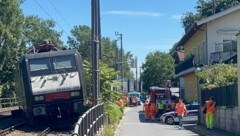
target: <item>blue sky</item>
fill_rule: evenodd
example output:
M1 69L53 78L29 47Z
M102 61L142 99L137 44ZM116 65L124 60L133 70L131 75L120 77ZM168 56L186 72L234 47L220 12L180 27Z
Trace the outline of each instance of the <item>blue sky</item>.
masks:
M102 36L106 37L110 37L111 41L117 39L115 35L115 30L123 34L123 47L125 51L131 51L133 55L138 57L139 64L145 61L145 56L149 53L157 50L161 51L168 52L172 45L178 41L183 36L184 32L181 22L181 16L188 11L196 12L195 7L198 0L100 0L101 4L101 22ZM86 25L91 26L91 0L25 0L21 7L25 15L37 15L42 18L49 19L53 19L57 22L56 29L64 32L62 38L62 39L66 44L67 37L70 33L71 28L76 25ZM45 12L38 6L40 5L46 12Z

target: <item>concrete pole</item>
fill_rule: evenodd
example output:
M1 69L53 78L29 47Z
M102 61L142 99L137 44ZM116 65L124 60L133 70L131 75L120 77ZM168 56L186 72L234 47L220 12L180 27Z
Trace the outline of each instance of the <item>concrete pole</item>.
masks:
M99 104L99 98L100 88L99 71L99 33L101 32L97 32L100 30L99 27L100 22L99 24L100 17L98 16L101 15L97 12L99 12L98 7L99 9L99 0L93 0L91 1L92 7L91 9L92 13L92 90L93 96L92 94L93 100L93 105L95 105Z
M238 78L238 109L240 112L240 33L238 33L237 36L237 64Z

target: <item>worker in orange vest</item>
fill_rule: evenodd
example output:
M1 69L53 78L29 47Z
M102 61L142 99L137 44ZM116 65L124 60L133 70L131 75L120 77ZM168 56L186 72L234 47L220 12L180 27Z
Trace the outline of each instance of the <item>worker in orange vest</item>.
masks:
M149 114L150 110L149 103L150 102L146 101L143 106L143 110L145 113L145 120L148 120L149 118Z
M123 98L118 98L118 104L122 113L123 113L123 109L124 103L122 99Z
M121 107L125 106L124 105L124 103L122 99L120 98L118 98L118 105Z
M136 97L134 97L134 106L137 106L138 104L138 98Z
M210 97L210 100L206 101L206 123L207 129L212 129L213 127L213 118L215 111L215 106L216 102L214 102L214 98L212 97Z
M151 102L150 109L150 113L152 121L153 120L155 120L155 117L156 105L154 102Z
M129 106L129 101L130 101L128 96L127 95L125 96L126 106Z

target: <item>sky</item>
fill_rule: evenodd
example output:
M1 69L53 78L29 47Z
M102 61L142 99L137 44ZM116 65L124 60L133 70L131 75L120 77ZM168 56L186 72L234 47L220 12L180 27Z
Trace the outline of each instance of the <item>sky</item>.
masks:
M130 51L135 56L137 56L139 65L145 62L145 59L148 53L156 51L168 52L174 43L178 42L184 34L184 30L181 23L181 16L187 12L196 12L195 6L197 5L197 0L100 0L101 18L101 32L103 37L108 37L112 40L116 40L115 31L123 34L123 47L124 51ZM41 18L48 19L53 19L56 23L56 30L63 31L63 35L61 38L66 44L67 36L71 36L70 31L75 25L87 25L91 27L91 0L26 0L20 7L25 15L36 15ZM120 42L118 42L118 46L120 47Z

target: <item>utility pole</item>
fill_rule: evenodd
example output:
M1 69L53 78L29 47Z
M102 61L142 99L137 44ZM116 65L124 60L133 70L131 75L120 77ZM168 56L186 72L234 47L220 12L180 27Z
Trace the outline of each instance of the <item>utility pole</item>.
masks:
M115 45L115 57L114 61L115 63L114 68L116 72L118 69L118 63L117 65L118 61L118 53L117 40L114 41Z
M119 36L120 40L121 50L121 55L120 53L121 57L120 59L121 63L120 61L121 67L121 78L122 84L123 84L124 74L124 68L123 70L124 66L124 63L123 60L124 62L123 57L124 52L123 54L122 40L122 33L116 32L115 31L115 35L118 36ZM123 93L123 85L121 86L122 91Z
M99 27L100 13L98 13L99 11L99 0L92 0L91 3L92 3L91 7L92 13L92 79L93 101L93 105L95 105L99 104L99 96L100 88L99 71L99 32L100 34L99 29L100 31Z
M98 14L98 31L99 45L99 59L102 59L102 51L101 40L102 42L101 37L101 23L100 10L100 3L98 2L99 3L98 6L98 12L97 10Z
M139 88L138 83L138 68L137 63L138 65L137 60L137 56L136 55L135 60L136 74L136 90L140 90L137 88Z

